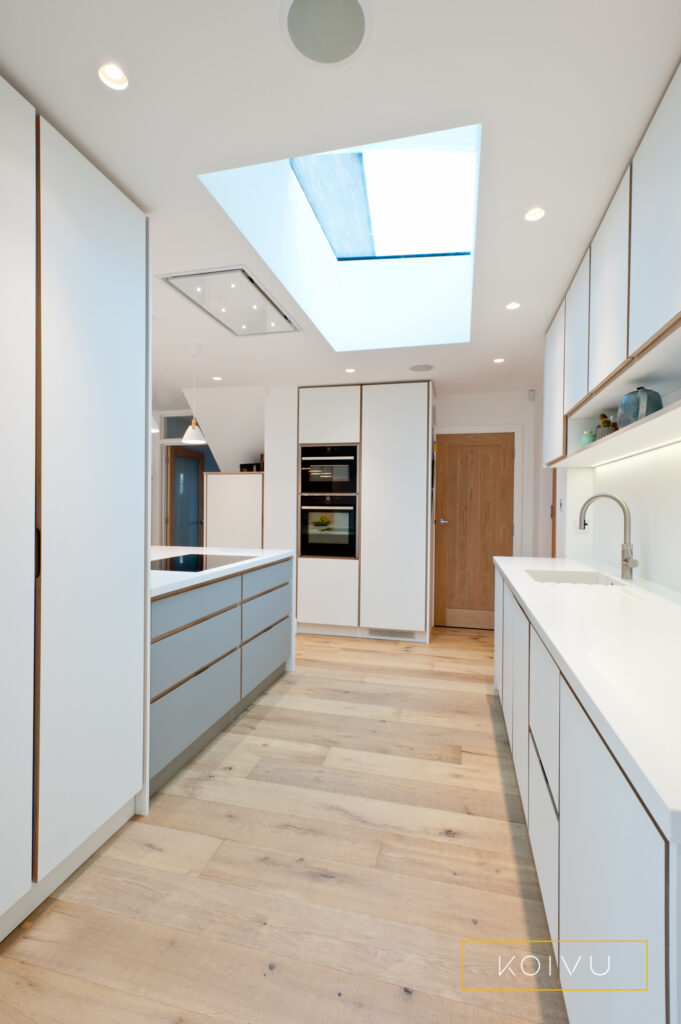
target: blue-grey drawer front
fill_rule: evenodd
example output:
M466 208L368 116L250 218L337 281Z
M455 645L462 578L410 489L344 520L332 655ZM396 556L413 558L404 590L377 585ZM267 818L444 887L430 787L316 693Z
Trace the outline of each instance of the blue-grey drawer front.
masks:
M283 621L242 646L242 698L257 686L271 673L286 661L290 653L291 643L291 620L289 616Z
M157 695L239 645L241 640L241 608L238 606L156 642L151 645L151 698Z
M291 583L292 571L292 563L290 559L286 561L244 573L243 580L243 599L249 598L287 582Z
M239 603L241 599L241 576L239 575L175 595L171 595L151 602L151 638L163 635L183 625Z
M237 650L158 700L151 705L150 727L150 776L154 776L239 702L240 696L240 652Z
M289 583L277 589L248 601L243 604L242 625L242 637L245 642L291 613L291 587Z

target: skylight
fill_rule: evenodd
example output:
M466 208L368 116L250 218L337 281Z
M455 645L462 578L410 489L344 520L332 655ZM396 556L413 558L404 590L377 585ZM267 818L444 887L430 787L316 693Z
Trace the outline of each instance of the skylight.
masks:
M291 159L291 167L337 259L342 260L457 255L470 255L474 239L478 156L477 147L453 151L368 147L362 151L342 151Z
M468 343L470 339L481 125L470 125L422 135L200 175L204 185L333 349L339 352Z

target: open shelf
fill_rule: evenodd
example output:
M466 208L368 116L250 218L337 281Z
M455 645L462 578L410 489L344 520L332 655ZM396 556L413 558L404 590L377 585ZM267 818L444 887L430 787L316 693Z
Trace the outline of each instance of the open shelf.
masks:
M677 401L665 408L572 452L565 457L552 463L551 466L557 468L588 468L615 461L681 441L681 401Z

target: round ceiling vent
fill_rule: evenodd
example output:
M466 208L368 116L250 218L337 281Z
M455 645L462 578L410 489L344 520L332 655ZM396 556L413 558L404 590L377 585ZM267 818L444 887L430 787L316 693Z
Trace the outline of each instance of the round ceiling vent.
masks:
M433 369L433 364L416 364L410 367L410 370L414 372L425 372L429 371Z
M337 63L350 57L360 46L365 34L365 15L358 0L293 0L288 12L287 25L292 42L304 56L319 63Z

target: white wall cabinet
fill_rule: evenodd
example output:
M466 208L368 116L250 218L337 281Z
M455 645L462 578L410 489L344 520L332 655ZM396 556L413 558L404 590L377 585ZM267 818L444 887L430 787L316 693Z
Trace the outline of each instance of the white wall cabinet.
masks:
M41 592L37 873L40 880L138 794L143 780L145 578L147 571L145 532L147 379L146 374L146 224L144 214L42 118L40 122L41 280L41 525L42 531Z
M263 474L251 472L239 473L208 473L204 475L205 485L204 518L205 522L205 547L261 548L263 544Z
M543 402L543 460L545 464L564 455L564 352L565 330L565 302L563 302L549 328L545 341Z
M598 958L599 969L604 969L604 950L569 944L563 940L610 940L607 952L612 955L611 971L605 978L588 977L589 987L634 989L646 986L645 952L642 946L626 942L615 945L616 940L645 940L648 944L648 991L602 992L564 992L571 1024L603 1024L604 1020L625 1024L664 1024L666 1019L665 880L665 841L565 681L560 682L560 764L561 786L560 823L560 909L561 955L572 963L581 951L587 959L592 951ZM571 977L562 965L561 981L564 988L579 987L585 976Z
M354 559L330 558L300 558L298 562L298 592L297 617L300 623L344 627L358 627L359 577L359 562Z
M0 78L0 292L2 311L2 343L0 347L0 373L3 415L11 428L0 433L0 453L6 489L0 504L0 535L3 540L3 585L0 589L0 621L2 625L2 666L0 680L0 915L30 889L32 835L35 541L35 236L35 110Z
M299 443L311 445L360 443L360 418L361 388L357 385L349 386L300 388L299 393Z
M681 119L681 73L677 71L634 157L632 176L630 316L629 327L629 354L633 354L650 338L681 312L681 203L679 199L679 182L681 178L681 136L678 129Z
M430 415L430 387L427 381L363 386L362 415L360 537L361 576L360 587L360 625L364 627L418 632L426 630L426 601L429 515Z
M566 413L587 395L588 388L589 320L590 262L591 254L588 250L567 293L565 303L565 347L564 370L564 409Z
M591 245L591 272L589 328L589 391L599 385L627 359L627 331L629 275L629 229L631 172L628 168L611 202Z

